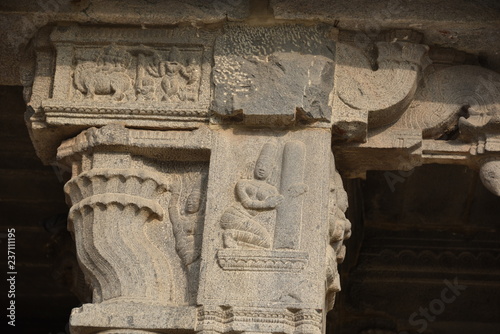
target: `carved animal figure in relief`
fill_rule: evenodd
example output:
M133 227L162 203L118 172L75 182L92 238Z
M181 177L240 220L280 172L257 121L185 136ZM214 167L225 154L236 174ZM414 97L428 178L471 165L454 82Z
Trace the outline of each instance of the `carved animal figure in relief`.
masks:
M176 250L183 264L187 266L193 263L199 258L201 250L201 239L202 235L198 227L198 223L203 217L200 211L202 197L200 189L201 185L196 184L187 199L185 205L185 214L182 214L180 208L180 199L181 185L180 180L170 185L170 190L172 194L169 204L169 216L173 227L173 231L176 242Z
M277 145L273 142L269 142L264 145L255 166L254 175L254 180L240 180L236 185L236 194L238 202L236 202L223 213L220 221L221 227L225 230L223 236L224 246L227 248L238 248L244 246L249 247L270 248L271 244L271 238L268 232L254 217L264 211L274 210L283 200L284 196L280 195L276 187L268 183L273 167L273 161L276 155Z
M105 49L101 55L93 62L86 61L78 64L75 69L74 76L74 83L76 87L86 98L95 99L95 95L111 95L114 100L119 101L126 99L126 92L133 86L130 77L125 73L130 62L130 56L127 52L111 46Z

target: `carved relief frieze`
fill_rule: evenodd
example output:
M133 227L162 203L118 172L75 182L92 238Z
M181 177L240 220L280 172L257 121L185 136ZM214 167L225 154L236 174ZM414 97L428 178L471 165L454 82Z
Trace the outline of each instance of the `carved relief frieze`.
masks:
M263 332L277 332L289 334L296 333L321 333L323 312L319 309L315 310L297 310L292 308L288 309L258 308L230 307L201 307L197 311L198 320L201 325L197 329L205 333L219 333L248 331L249 333L256 325Z
M302 216L303 196L309 188L304 182L304 173L306 154L306 148L304 143L300 141L287 141L281 149L276 141L272 140L264 144L254 165L252 175L237 182L235 189L237 200L225 210L220 219L220 224L223 230L223 243L226 250L218 253L219 263L224 270L275 270L295 270L303 268L307 258L307 253L294 253L299 247L302 224ZM273 237L260 220L268 218L274 230ZM254 252L253 249L271 249L279 251ZM282 155L281 164L276 163L277 157ZM276 179L280 175L279 188ZM278 149L282 151L278 156Z
M76 125L99 126L118 121L128 125L161 128L176 126L174 121L187 122L202 122L207 120L210 101L210 77L214 36L208 32L199 32L192 29L158 29L96 28L71 26L55 28L50 36L50 40L55 50L54 59L40 60L38 66L52 68L55 72L50 84L35 81L34 91L50 91L49 97L33 104L36 118L50 125Z
M70 98L74 100L108 101L113 100L117 102L154 101L161 101L167 104L198 102L200 90L201 68L203 49L194 47L181 49L176 46L163 49L154 49L141 45L134 47L128 47L118 46L114 43L98 49L88 48L75 48L75 65L73 75L73 88L70 92Z

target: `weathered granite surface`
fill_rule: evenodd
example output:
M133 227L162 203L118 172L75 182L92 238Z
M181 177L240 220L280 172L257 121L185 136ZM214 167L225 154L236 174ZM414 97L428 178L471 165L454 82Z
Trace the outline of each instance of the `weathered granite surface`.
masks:
M298 334L324 332L326 312L332 308L340 285L337 266L346 257L343 242L351 236L351 224L345 217L348 203L339 171L348 177L363 177L367 170L388 169L407 170L424 163L463 164L479 171L486 188L499 195L499 73L477 66L455 64L456 60L431 65L427 47L409 30L391 32L392 39L373 44L374 57L350 42L339 42L336 27L303 25L251 26L230 24L209 29L186 27L150 29L64 25L42 32L34 45L35 62L27 72L33 80L26 80L26 119L37 153L47 163L56 161L71 170L72 178L64 185L70 210L68 227L75 239L78 259L92 292L92 302L74 310L70 322L73 333L134 333L188 331L219 333L245 332Z
M372 38L377 38L381 31L397 28L409 28L423 33L425 37L425 42L430 45L434 44L446 47L451 47L468 52L486 52L498 61L498 41L500 37L497 27L500 23L500 7L497 1L493 0L467 1L468 0L450 1L416 0L386 0L382 1L346 0L315 0L311 1L303 0L271 0L270 5L276 18L290 20L311 20L334 24L341 29L358 31ZM360 42L365 38L360 37Z
M60 22L71 22L83 24L113 24L141 26L145 29L164 25L196 26L216 25L229 21L245 21L253 25L256 21L268 24L307 22L316 24L321 22L331 24L342 30L350 30L355 33L357 41L364 45L379 41L383 32L392 29L413 29L423 34L425 44L453 48L484 57L484 62L488 67L498 71L500 67L499 46L499 6L495 0L455 1L408 0L365 1L329 0L301 1L276 0L272 1L223 0L157 1L130 0L124 1L83 0L79 1L47 0L30 1L29 0L4 2L0 6L0 56L3 60L0 65L3 75L0 79L0 84L17 85L22 84L23 58L21 54L40 28Z

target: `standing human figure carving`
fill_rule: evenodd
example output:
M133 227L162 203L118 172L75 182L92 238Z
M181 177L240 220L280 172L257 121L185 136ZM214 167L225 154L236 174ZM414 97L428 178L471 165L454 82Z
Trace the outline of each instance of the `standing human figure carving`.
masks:
M173 227L173 231L176 243L176 250L183 264L187 267L199 258L201 250L201 232L198 225L199 221L202 216L201 211L201 191L196 183L188 197L185 204L184 214L181 213L180 204L181 184L180 180L170 185L170 190L172 194L169 204L169 217Z
M185 101L185 80L182 78L181 73L184 69L184 63L183 58L178 48L173 47L169 55L169 60L164 62L160 62L160 77L162 77L161 85L165 93L162 99L164 101L172 102L177 101Z
M263 147L257 160L254 171L254 179L249 180L245 179L240 180L236 185L236 193L237 201L224 212L220 221L221 226L224 230L223 239L225 248L239 248L243 246L262 248L271 248L271 238L269 232L255 218L259 213L275 209L283 200L276 187L268 183L273 167L273 163L276 156L277 146L274 142L268 142Z

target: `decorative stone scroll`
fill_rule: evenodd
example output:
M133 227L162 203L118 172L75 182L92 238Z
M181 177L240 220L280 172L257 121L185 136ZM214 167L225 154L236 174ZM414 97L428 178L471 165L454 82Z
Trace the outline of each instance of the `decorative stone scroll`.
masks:
M430 64L427 54L428 46L395 39L394 41L376 43L377 56L375 69L363 51L349 44L337 43L337 51L335 79L336 81L333 107L334 113L333 129L335 141L363 142L367 139L368 129L373 129L388 125L395 122L409 106L415 94L424 69Z
M485 187L498 196L500 192L498 182L500 175L499 163L500 157L499 135L500 131L500 76L495 72L477 66L463 65L454 66L430 66L414 98L406 110L394 124L368 133L367 143L358 144L340 144L334 146L334 152L341 163L337 166L347 177L363 177L367 170L408 170L425 163L446 163L461 164L477 170Z

